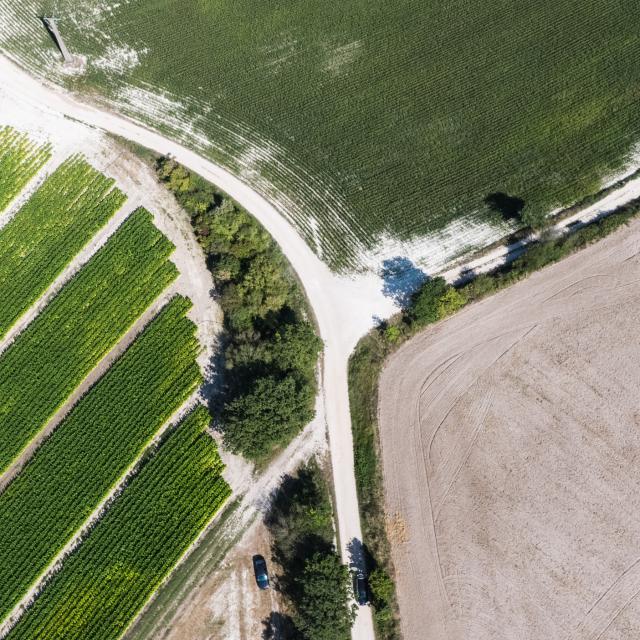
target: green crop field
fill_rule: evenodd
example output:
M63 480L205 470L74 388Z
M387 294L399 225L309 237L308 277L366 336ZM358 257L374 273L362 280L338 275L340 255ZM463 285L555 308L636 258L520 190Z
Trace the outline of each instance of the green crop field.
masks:
M7 331L52 282L79 251L122 205L125 200L124 194L113 187L113 181L100 174L80 157L73 157L67 161L52 174L0 231L0 338Z
M230 489L221 476L222 466L214 441L204 433L209 420L208 411L200 406L171 434L111 508L74 555L70 557L30 610L6 638L13 639L117 640L136 614L192 542L229 496Z
M408 240L459 223L453 230L453 248L473 242L477 222L492 218L484 199L500 191L523 200L528 211L547 211L596 191L604 178L624 168L640 139L640 31L640 4L635 0L600 2L593 0L440 0L328 0L324 2L229 0L184 3L180 0L146 0L135 2L64 0L55 3L60 28L73 52L87 57L86 73L70 79L62 74L58 53L36 17L43 6L42 0L4 0L0 46L33 71L79 87L99 90L113 106L155 125L231 168L287 210L299 228L332 265L355 265L383 233Z
M112 488L160 428L200 384L201 376L195 360L199 350L193 323L184 316L191 304L187 299L175 297L111 368L82 399L38 450L19 474L0 495L0 619L4 618Z
M176 267L167 259L174 246L153 226L149 212L141 210L132 215L110 239L107 243L35 319L0 358L0 473L6 468L101 358L106 354L125 331L177 275Z
M0 213L4 210L11 201L17 196L27 183L44 165L50 157L50 150L49 145L34 145L26 135L19 133L10 127L0 127Z

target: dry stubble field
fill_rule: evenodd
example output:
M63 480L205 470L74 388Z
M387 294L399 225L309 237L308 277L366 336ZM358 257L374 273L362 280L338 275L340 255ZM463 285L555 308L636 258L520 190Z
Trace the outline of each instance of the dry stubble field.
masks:
M628 640L640 633L640 404L640 341L640 221L608 238L423 332L392 356L381 376L379 418L387 508L390 518L404 638L415 640Z

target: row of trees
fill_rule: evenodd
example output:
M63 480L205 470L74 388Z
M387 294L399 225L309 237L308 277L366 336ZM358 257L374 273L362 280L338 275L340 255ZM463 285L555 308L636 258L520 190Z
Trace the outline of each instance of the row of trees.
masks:
M304 640L348 640L355 615L355 606L352 602L352 582L349 570L341 561L333 545L334 535L331 503L321 469L313 462L298 471L296 475L285 478L275 497L265 521L272 538L272 556L280 570L276 579L276 586L283 594L288 604L289 614L279 619L278 624L286 637ZM265 621L267 638L274 621L270 619Z
M205 252L224 314L227 333L224 353L226 376L223 394L219 399L221 420L225 446L258 462L264 461L289 442L312 418L315 393L315 366L322 345L306 315L304 302L293 273L272 238L254 219L232 201L203 180L169 158L159 158L156 164L157 174L188 212L197 237Z

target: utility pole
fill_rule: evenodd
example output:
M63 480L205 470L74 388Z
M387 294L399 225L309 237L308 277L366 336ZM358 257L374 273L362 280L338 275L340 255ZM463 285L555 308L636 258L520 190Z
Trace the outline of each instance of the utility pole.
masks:
M64 62L67 64L75 64L75 58L70 53L66 46L57 26L57 18L53 16L46 16L41 19L50 33L59 49L63 57Z

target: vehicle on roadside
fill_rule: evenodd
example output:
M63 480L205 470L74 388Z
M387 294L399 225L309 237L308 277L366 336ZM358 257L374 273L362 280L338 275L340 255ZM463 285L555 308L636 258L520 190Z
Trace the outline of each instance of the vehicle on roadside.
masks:
M253 565L256 582L258 587L263 590L268 589L270 585L266 561L262 555L257 554L253 556Z
M355 599L359 606L364 606L369 604L368 586L366 578L363 571L357 571L353 573L353 587Z

